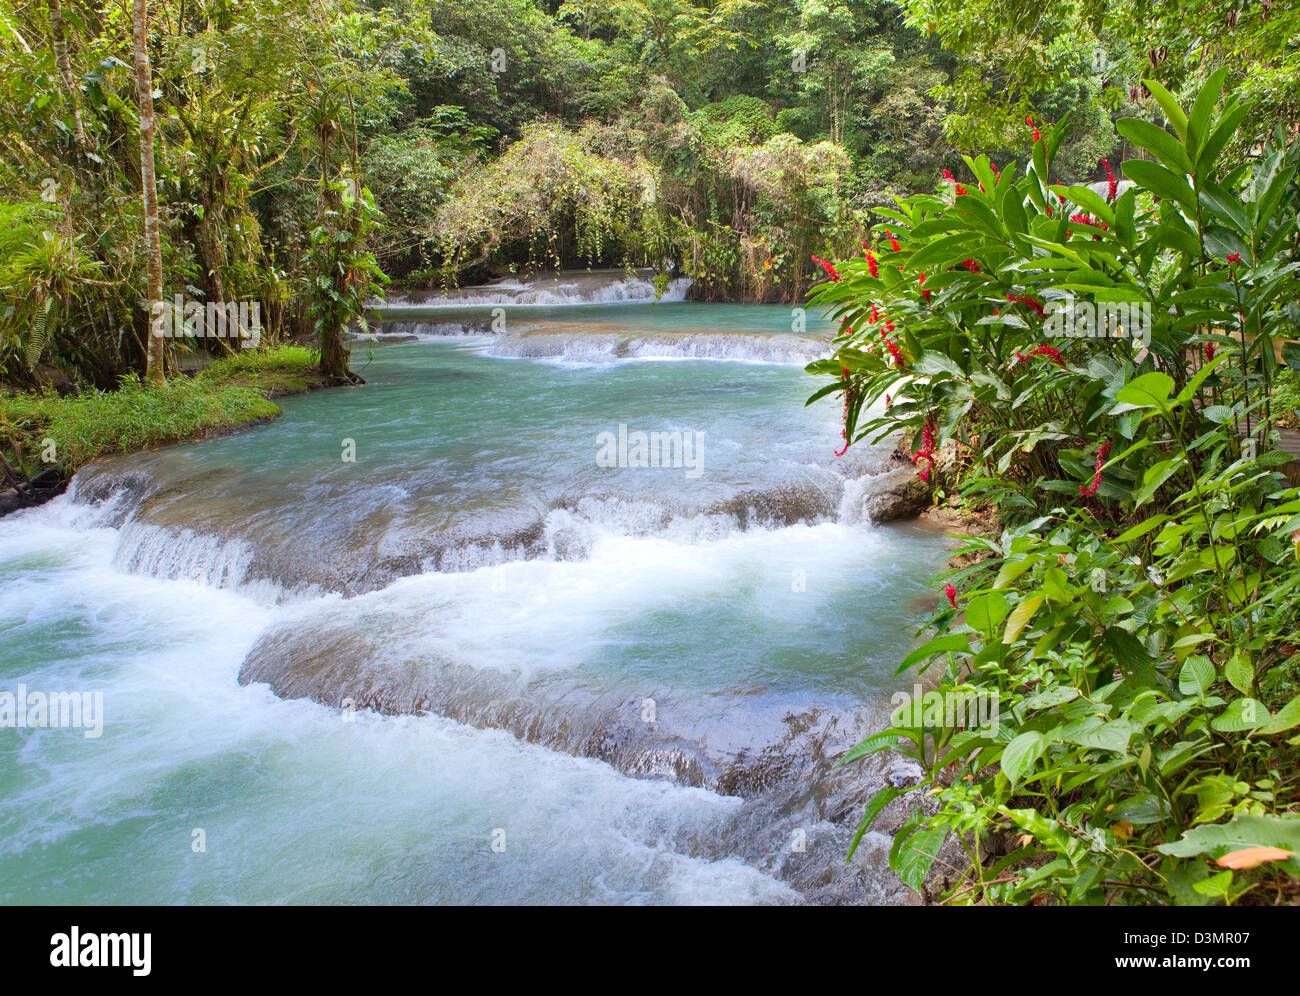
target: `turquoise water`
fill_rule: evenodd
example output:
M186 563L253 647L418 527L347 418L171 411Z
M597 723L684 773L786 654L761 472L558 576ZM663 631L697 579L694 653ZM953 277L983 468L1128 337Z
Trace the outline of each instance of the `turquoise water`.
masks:
M512 355L510 334L354 346L354 361L368 385L288 399L277 422L225 438L112 461L82 474L67 497L0 521L0 688L101 694L103 735L68 728L0 729L0 900L41 903L739 903L896 900L898 894L873 835L844 871L845 805L872 786L829 773L828 757L881 718L912 636L904 625L942 559L945 541L914 526L873 526L855 510L882 454L834 455L840 435L835 402L802 407L813 383L798 366L743 357L631 359L619 348L593 361L582 336L731 335L724 352L744 353L746 338L779 333L789 309L589 305L590 325L558 308L548 334L579 340L547 358ZM689 434L699 444L699 469L598 465L598 437L619 427ZM796 829L818 843L803 853L789 846Z

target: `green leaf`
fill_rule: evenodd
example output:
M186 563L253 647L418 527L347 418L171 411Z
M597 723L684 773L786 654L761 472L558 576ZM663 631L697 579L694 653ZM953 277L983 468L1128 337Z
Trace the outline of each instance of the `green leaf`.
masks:
M1040 559L1035 556L1028 556L1018 560L1009 560L1004 562L997 575L993 585L994 589L1002 589L1018 578L1036 563Z
M1010 783L1014 787L1042 755L1048 744L1047 736L1037 732L1025 732L1014 738L1004 749L1000 763L1002 771Z
M1144 84L1156 99L1164 112L1166 117L1180 141L1186 143L1188 127L1187 117L1175 98L1156 80L1144 80Z
M966 608L966 622L976 630L991 635L1006 617L1008 610L1005 595L1000 591L993 591L972 598Z
M1204 824L1183 832L1181 840L1157 846L1157 850L1170 856L1187 858L1205 855L1216 859L1231 851L1252 847L1276 847L1300 854L1300 817L1286 817L1267 815L1242 814L1235 817L1227 824ZM1294 855L1285 862L1294 871L1300 871L1300 863Z
M1282 348L1282 355L1284 360L1291 369L1296 370L1300 370L1300 343L1288 342Z
M1095 717L1063 728L1058 732L1059 738L1067 743L1119 753L1125 752L1136 728L1132 723L1126 720L1118 720L1097 724Z
M1232 701L1222 713L1211 721L1211 728L1220 732L1238 732L1255 729L1267 724L1271 718L1268 709L1261 703L1249 696Z
M1149 792L1117 803L1108 815L1115 821L1123 820L1136 825L1146 825L1162 821L1170 816L1170 807L1166 801Z
M1200 894L1213 897L1228 897L1233 875L1232 870L1225 870L1193 883L1193 889Z
M1007 621L1001 641L1006 644L1014 643L1024 628L1044 601L1044 596L1040 594L1035 594L1023 600L1009 615Z
M1128 160L1122 164L1122 169L1126 177L1132 180L1140 187L1150 191L1160 197L1177 202L1191 215L1195 214L1197 201L1194 191L1184 178L1156 163L1145 160Z
M1059 685L1038 693L1024 700L1018 704L1017 709L1025 711L1047 708L1052 708L1073 701L1081 695L1080 689L1070 686Z
M1144 475L1142 485L1134 494L1135 507L1139 507L1152 498L1157 490L1171 477L1179 471L1184 464L1184 459L1181 456L1158 462L1147 469Z
M1250 663L1239 654L1235 654L1224 666L1224 676L1234 688L1246 695L1251 692L1253 684L1254 670Z
M1154 124L1137 118L1123 118L1117 122L1117 129L1121 135L1136 145L1153 153L1162 164L1171 170L1184 174L1193 173L1192 163L1181 143L1168 132Z
M1139 376L1130 382L1116 394L1117 402L1136 408L1167 408L1175 383L1171 377L1161 372L1151 372Z
M1114 541L1117 546L1128 543L1146 534L1162 524L1169 519L1168 515L1160 514L1151 517L1125 531Z
M872 753L896 746L899 737L907 737L914 736L915 731L896 727L892 727L868 737L851 748L839 761L837 766L843 766Z
M897 842L890 855L890 866L904 883L914 890L920 892L934 859L947 837L946 828L920 830L908 836L905 840Z
M1279 733L1300 726L1300 694L1285 705L1273 716L1271 720L1257 731L1262 735L1269 735Z
M1221 425L1226 424L1232 421L1234 414L1232 408L1222 405L1214 405L1204 408L1204 416L1213 423Z
M1185 661L1179 672L1179 690L1184 696L1205 695L1213 683L1215 675L1215 670L1213 665L1206 656L1192 656Z
M1138 683L1144 686L1154 685L1158 681L1154 665L1145 645L1135 636L1119 626L1109 626L1103 636L1103 641L1122 671L1131 674Z
M959 633L944 635L929 641L907 655L894 673L901 673L918 662L938 654L948 652L970 652L969 638L968 634Z
M883 808L894 799L906 793L907 789L900 789L888 784L874 795L868 803L850 846L846 860L851 859L862 838Z
M1209 134L1207 127L1225 81L1229 67L1224 66L1213 73L1203 86L1188 117L1187 132L1184 141L1193 158L1199 157L1202 146Z

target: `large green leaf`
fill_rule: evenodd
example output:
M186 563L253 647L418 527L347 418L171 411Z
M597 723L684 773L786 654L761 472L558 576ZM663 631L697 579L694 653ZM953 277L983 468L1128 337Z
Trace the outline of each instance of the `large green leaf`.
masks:
M1275 714L1270 721L1258 730L1259 734L1266 735L1280 733L1300 725L1300 694L1292 699Z
M957 633L944 635L931 640L917 648L907 655L894 673L900 673L919 662L941 653L961 652L970 653L969 635L964 633Z
M1126 177L1134 181L1137 185L1150 191L1158 196L1176 201L1190 214L1195 214L1197 200L1194 191L1185 178L1156 163L1145 160L1128 160L1121 166Z
M851 843L846 860L851 859L862 838L883 808L894 799L906 793L907 789L900 789L888 784L875 794L868 803Z
M1026 598L1009 614L1001 641L1006 644L1013 644L1038 609L1044 601L1044 594L1038 593Z
M1168 90L1156 80L1149 79L1144 81L1145 85L1159 103L1175 133L1181 141L1186 142L1188 127L1188 119L1178 102Z
M968 603L966 611L966 623L984 634L992 634L1007 615L1008 609L1005 595L1000 591L992 591L975 597Z
M1206 694L1213 683L1215 675L1215 670L1213 664L1206 656L1191 656L1184 662L1179 672L1179 690L1184 696L1202 695Z
M1135 508L1150 500L1161 486L1184 466L1185 460L1181 455L1167 460L1161 461L1148 468L1144 474L1142 486L1134 494Z
M947 831L942 828L919 830L898 841L891 851L889 862L891 867L903 882L916 891L920 891L934 859L947 837Z
M1115 821L1121 820L1138 825L1146 825L1162 821L1170 816L1170 808L1168 802L1153 794L1148 792L1117 803L1108 815Z
M1285 863L1294 871L1300 872L1300 861L1296 856L1300 851L1300 817L1285 817L1269 815L1242 814L1235 817L1227 824L1204 824L1184 832L1180 840L1157 846L1159 852L1176 857L1195 857L1201 855L1218 858L1229 852L1249 847L1277 847L1294 853Z
M1002 771L1014 787L1042 755L1048 744L1048 739L1044 734L1032 731L1021 734L1013 739L1004 750L1000 762Z
M1233 700L1222 713L1211 721L1211 727L1218 732L1240 732L1254 729L1266 725L1271 719L1268 709L1261 703L1249 696Z
M1187 119L1186 146L1194 158L1199 157L1203 144L1210 133L1209 129L1212 115L1227 76L1229 67L1224 66L1215 71L1202 87Z
M1119 403L1136 408L1169 408L1169 398L1175 386L1173 379L1166 374L1159 372L1151 372L1139 376L1130 382L1116 394L1116 398Z
M1149 122L1136 118L1123 118L1115 125L1120 134L1136 145L1153 153L1164 166L1181 174L1193 173L1193 165L1181 143L1168 132Z

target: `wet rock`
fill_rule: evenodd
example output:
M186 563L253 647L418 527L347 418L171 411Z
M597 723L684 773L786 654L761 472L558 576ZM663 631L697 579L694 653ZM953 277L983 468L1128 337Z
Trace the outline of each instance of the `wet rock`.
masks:
M710 513L721 513L733 516L743 529L753 524L787 526L802 522L815 522L834 513L834 503L830 495L814 485L791 485L763 490L748 490L708 508Z
M878 523L916 517L929 507L932 501L932 488L929 482L921 480L912 464L908 463L874 477L863 499L863 512L871 520Z
M898 761L890 767L887 777L889 783L895 788L905 788L919 783L924 776L922 768L914 761L905 759Z
M17 481L16 486L0 491L0 516L6 515L19 509L41 504L66 491L68 480L58 468L48 468L30 479Z

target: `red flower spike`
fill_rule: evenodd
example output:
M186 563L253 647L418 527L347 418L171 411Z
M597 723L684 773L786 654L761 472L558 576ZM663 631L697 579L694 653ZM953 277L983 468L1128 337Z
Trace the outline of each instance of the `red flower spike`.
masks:
M812 261L822 266L831 280L837 282L842 279L832 264L825 260L819 258L814 255L810 257Z
M845 454L849 446L849 441L847 435L847 423L849 410L852 399L852 387L847 366L842 368L841 382L845 384L844 392L843 419L842 437L844 441L844 446L834 454L838 457Z
M1112 443L1108 441L1100 445L1096 459L1094 476L1089 486L1079 485L1079 492L1081 496L1092 496L1096 494L1102 479L1102 468L1111 449Z
M951 607L955 609L957 608L956 600L957 590L951 583L945 585L944 591Z
M896 366L901 368L904 364L901 351L897 344L894 342L882 331L881 336L890 354L892 363Z
M864 249L864 254L868 264L868 269L871 277L876 278L879 276L878 263L876 259L869 249Z
M1009 292L1006 295L1006 299L1011 302L1021 304L1029 308L1040 318L1045 318L1045 309L1044 305L1033 297L1025 296L1016 296Z
M1035 348L1030 355L1041 355L1045 356L1053 363L1063 368L1066 366L1058 349L1047 344L1042 344Z
M918 471L918 477L923 481L928 481L932 470L937 465L933 455L935 451L935 424L932 416L927 419L923 428L921 445L913 456L914 463L924 460L928 461L929 466Z

